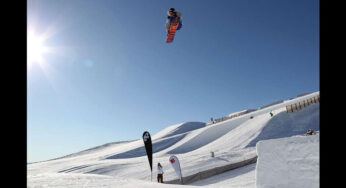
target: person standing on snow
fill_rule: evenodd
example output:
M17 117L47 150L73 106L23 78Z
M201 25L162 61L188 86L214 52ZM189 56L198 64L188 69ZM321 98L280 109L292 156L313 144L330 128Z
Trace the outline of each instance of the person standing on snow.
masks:
M166 20L166 30L168 35L171 24L174 19L174 18L178 17L179 21L179 25L177 29L178 30L180 30L182 26L182 14L180 12L176 12L174 8L170 8L168 12L167 11L168 15L168 16Z
M157 174L158 172L157 176L157 180L160 184L160 182L163 183L163 172L162 167L160 163L158 163Z
M309 128L306 134L307 135L315 135L316 134L315 131L314 131L310 129Z

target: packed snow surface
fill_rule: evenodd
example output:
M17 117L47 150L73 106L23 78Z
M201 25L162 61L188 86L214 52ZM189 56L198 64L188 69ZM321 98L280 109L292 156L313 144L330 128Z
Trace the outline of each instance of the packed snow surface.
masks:
M290 168L289 162L316 160L319 151L313 150L303 152L301 147L305 147L304 143L315 147L320 141L315 137L309 137L310 141L294 141L302 138L296 135L304 135L308 129L319 130L319 103L312 104L294 113L286 113L286 106L319 95L319 91L310 94L286 101L221 122L209 125L202 122L186 122L170 126L156 134L152 135L153 149L153 170L151 174L143 142L140 133L138 141L122 142L108 144L52 160L28 164L27 169L27 181L28 187L139 187L176 187L180 186L189 187L201 186L210 187L238 187L253 188L257 186L272 187L267 183L272 176L271 165L264 161L276 159L272 156L279 153L275 148L269 149L265 144L271 144L271 139L291 139L298 144L294 147L285 141L279 142L280 147L286 147L291 148L288 163L282 163L281 169ZM186 185L156 184L156 166L159 161L163 167L164 173L163 182L178 179L168 160L171 155L178 156L183 177L192 175L215 168L247 160L258 156L258 162L217 175ZM309 179L316 182L316 163L313 162L304 166L305 169L300 168L297 174L301 176L305 175L306 179L297 178L302 181L296 187ZM255 149L257 143L263 150L268 149L267 155L263 155L260 148ZM271 110L275 111L273 118L268 114ZM214 152L214 157L211 157L211 152ZM283 177L277 174L277 178ZM293 160L295 156L297 160Z
M319 188L319 135L312 135L310 136L296 136L285 138L261 141L257 143L257 149L258 157L256 169L256 187L259 188L269 187L292 188Z

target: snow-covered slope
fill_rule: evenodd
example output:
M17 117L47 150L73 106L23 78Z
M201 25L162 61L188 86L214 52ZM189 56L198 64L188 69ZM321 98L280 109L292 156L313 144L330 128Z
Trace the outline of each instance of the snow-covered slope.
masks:
M42 184L47 184L48 186L62 186L68 184L63 182L73 181L69 187L81 187L85 184L91 187L101 187L106 181L106 187L116 187L117 182L122 187L131 186L133 182L143 185L150 184L151 180L155 182L156 169L156 165L159 161L163 165L164 175L164 181L172 180L177 178L175 173L168 160L169 156L173 154L179 158L183 176L189 176L207 170L246 160L257 156L256 145L259 141L264 140L287 137L304 134L308 128L319 130L319 104L313 104L296 112L287 114L285 110L286 106L306 99L315 96L319 95L319 91L314 93L283 102L278 104L218 123L210 125L200 122L187 122L174 125L167 128L152 136L153 146L153 178L151 174L141 135L139 135L139 140L122 143L105 145L57 159L28 165L28 186L31 187ZM232 175L232 181L227 182L250 187L254 187L254 172L246 170L238 169L239 176ZM240 177L253 177L250 184L242 181ZM275 110L275 114L272 118L269 114L271 110ZM211 157L210 152L214 152L216 157ZM48 181L53 178L55 181ZM241 175L246 172L246 176Z
M275 139L257 142L257 149L258 157L256 169L256 187L259 188L271 187L290 188L319 188L319 134L315 135L309 136L295 136L287 138Z

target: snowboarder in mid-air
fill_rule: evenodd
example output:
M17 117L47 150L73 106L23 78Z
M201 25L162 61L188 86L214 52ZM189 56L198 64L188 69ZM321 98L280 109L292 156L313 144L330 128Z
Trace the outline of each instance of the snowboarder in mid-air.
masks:
M169 42L173 42L175 34L176 31L181 29L182 25L182 14L179 12L175 11L175 9L174 8L170 8L168 11L168 16L166 20L166 24L167 38L166 42L169 43Z

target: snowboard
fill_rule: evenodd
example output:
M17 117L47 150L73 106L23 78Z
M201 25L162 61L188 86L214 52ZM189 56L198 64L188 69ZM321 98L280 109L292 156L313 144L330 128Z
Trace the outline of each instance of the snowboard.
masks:
M175 34L179 25L179 20L178 18L174 18L174 19L171 24L168 34L167 38L166 43L170 43L173 42Z

